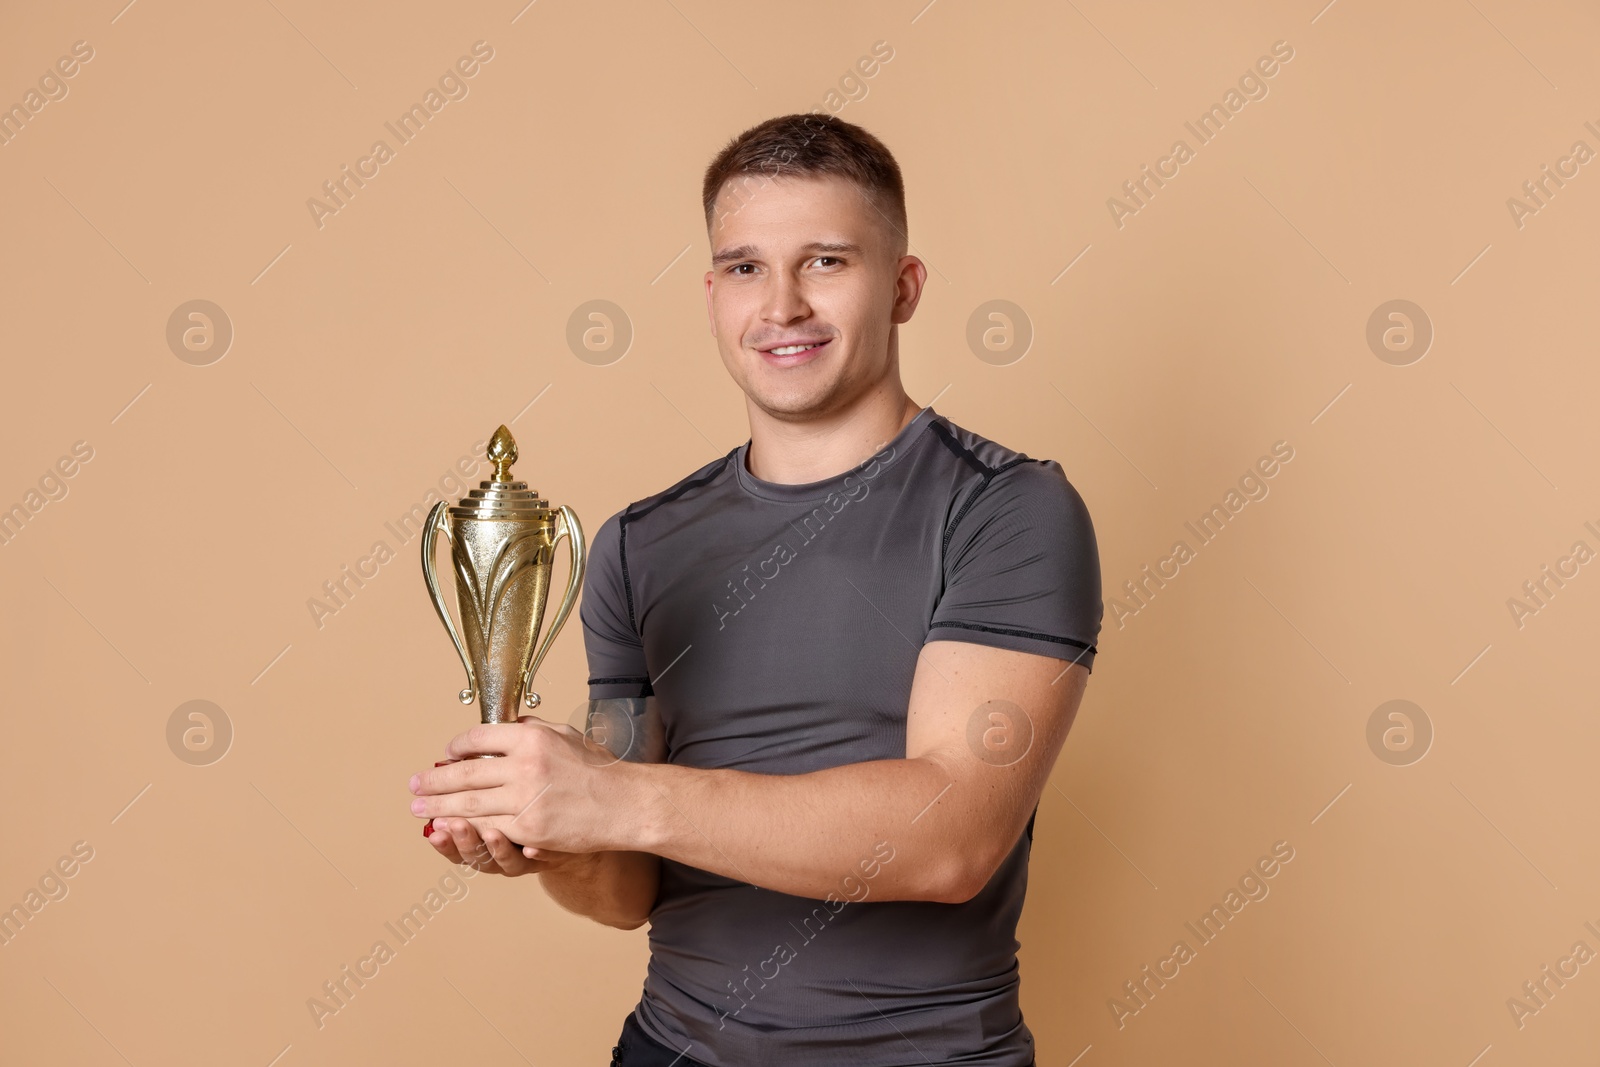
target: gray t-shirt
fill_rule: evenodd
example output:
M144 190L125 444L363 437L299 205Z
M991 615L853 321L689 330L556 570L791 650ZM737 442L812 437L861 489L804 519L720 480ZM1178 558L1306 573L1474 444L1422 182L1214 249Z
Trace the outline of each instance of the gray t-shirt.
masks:
M745 466L749 441L675 485L610 517L594 535L581 606L592 699L654 696L670 764L793 775L848 763L905 758L908 701L919 649L927 641L956 639L1092 665L1102 614L1098 552L1087 507L1055 461L1031 459L957 426L927 407L871 458L846 474L804 485L761 482ZM895 859L892 838L840 877L840 891L828 902L779 893L665 859L650 922L651 958L637 1015L651 1037L713 1067L954 1063L1023 1067L1033 1061L1033 1037L1021 1018L1015 930L1024 901L1032 818L985 889L965 904L874 900L870 878Z

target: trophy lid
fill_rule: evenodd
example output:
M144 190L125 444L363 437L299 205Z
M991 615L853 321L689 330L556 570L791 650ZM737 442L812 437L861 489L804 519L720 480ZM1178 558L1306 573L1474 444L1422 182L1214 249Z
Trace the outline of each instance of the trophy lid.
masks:
M526 482L512 479L510 469L518 458L517 445L508 428L502 424L491 438L485 455L494 466L494 474L448 510L453 518L547 520L551 514L549 502L540 498L537 491L529 488Z

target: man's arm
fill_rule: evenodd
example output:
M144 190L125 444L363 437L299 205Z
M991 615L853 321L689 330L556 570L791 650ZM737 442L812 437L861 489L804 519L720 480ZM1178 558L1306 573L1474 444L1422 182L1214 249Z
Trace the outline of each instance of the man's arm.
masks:
M417 815L465 815L533 846L573 852L611 851L646 852L772 890L820 900L839 892L842 879L861 874L884 841L894 860L876 865L870 888L874 899L964 902L982 889L1019 837L1042 792L1080 703L1089 671L1060 659L953 640L936 640L922 647L908 708L907 758L869 761L790 776L627 762L595 767L576 730L533 723L527 732L475 726L450 742L451 756L503 751L503 760L466 760L419 775Z
M565 909L605 925L626 930L637 929L649 919L659 889L660 861L657 856L637 851L608 851L577 856L561 865L539 871L539 878L548 895Z
M906 759L862 762L787 777L666 765L628 767L643 816L633 834L638 848L712 872L793 895L824 899L884 841L893 849L893 862L880 865L871 882L872 898L964 902L981 891L1014 845L1038 803L1079 705L1089 674L1084 667L1048 657L956 641L934 641L924 646L916 669L908 714Z

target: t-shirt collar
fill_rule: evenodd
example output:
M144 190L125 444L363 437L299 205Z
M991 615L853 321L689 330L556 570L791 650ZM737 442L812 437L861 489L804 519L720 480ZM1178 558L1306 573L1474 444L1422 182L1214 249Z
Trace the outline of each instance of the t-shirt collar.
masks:
M831 493L844 491L847 479L861 479L870 467L873 478L900 460L915 443L928 423L939 417L930 405L925 407L886 444L862 462L844 473L810 483L779 483L759 479L749 472L746 463L750 440L739 446L733 457L736 476L741 487L748 494L762 499L787 503L806 503L826 499Z

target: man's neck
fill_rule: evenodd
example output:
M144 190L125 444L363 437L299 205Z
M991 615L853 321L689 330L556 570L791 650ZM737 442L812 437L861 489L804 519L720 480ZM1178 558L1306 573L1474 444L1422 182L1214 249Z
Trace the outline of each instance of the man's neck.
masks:
M750 405L751 441L746 461L750 473L760 480L784 484L801 484L823 480L847 472L880 450L922 410L895 380L842 410L814 420L795 422L778 420Z

